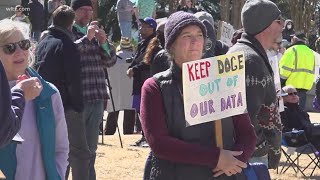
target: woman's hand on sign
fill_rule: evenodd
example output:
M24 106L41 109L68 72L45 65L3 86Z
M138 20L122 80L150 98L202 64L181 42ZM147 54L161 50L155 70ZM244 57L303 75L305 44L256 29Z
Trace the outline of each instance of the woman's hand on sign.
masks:
M247 167L247 164L241 161L234 157L240 155L244 152L240 151L232 151L221 149L220 152L220 154L217 166L214 170L213 168L214 177L217 177L223 174L226 174L227 176L231 176L238 173L242 172L242 169Z

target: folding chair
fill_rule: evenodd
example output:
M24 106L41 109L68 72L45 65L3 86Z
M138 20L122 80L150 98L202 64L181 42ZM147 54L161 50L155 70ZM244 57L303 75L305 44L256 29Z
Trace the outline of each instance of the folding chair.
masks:
M316 168L320 168L320 155L313 145L309 143L296 147L289 146L287 141L286 141L283 136L282 141L282 145L281 150L284 155L286 159L286 160L280 172L280 174L285 172L290 168L294 170L296 174L299 172L305 177L307 177L306 173L305 175L305 170L314 165L311 172L310 177L312 176ZM304 155L308 156L310 160L310 161L305 167L299 166L299 162L300 158ZM303 135L306 140L307 140L302 129L298 131L286 132L287 133L299 133L299 135ZM277 173L279 173L278 170L277 168ZM287 150L283 149L286 148ZM293 155L297 154L296 155L296 156Z

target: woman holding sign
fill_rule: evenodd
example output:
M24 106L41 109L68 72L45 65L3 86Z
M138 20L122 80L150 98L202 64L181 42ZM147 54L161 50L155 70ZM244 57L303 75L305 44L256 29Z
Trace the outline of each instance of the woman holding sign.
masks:
M171 15L168 20L165 29L165 47L171 56L173 64L167 71L157 74L145 82L142 89L141 114L141 121L146 138L153 152L152 167L150 178L157 180L195 180L220 179L229 180L239 178L239 176L243 176L242 171L246 166L246 162L251 156L254 150L256 142L256 137L248 115L244 114L235 116L222 120L224 147L219 149L215 142L215 130L213 122L205 123L187 127L184 113L182 75L182 63L201 59L206 41L206 31L205 27L194 15L180 11Z

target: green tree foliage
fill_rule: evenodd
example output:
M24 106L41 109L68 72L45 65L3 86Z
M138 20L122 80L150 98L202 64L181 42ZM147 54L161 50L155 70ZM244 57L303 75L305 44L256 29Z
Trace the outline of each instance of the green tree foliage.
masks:
M211 14L213 16L214 20L219 20L221 19L220 14L220 0L204 0L200 3L204 10Z
M121 38L120 30L118 26L118 22L116 12L116 6L117 0L99 0L99 19L101 20L101 24L104 25L106 32L109 32L111 28L113 33L112 38L113 41L117 41ZM156 0L157 6L157 18L167 17L168 16L176 10L178 4L178 0ZM220 3L219 5L220 0L205 0L201 2L202 7L213 16L215 20L220 19ZM134 23L132 27L137 29L137 27L136 23ZM135 22L134 18L133 22Z
M121 37L120 29L118 25L118 22L116 10L116 6L117 0L99 0L99 10L98 15L100 23L100 24L104 26L105 30L107 33L111 31L109 30L112 30L112 38L111 36L112 41L119 41Z

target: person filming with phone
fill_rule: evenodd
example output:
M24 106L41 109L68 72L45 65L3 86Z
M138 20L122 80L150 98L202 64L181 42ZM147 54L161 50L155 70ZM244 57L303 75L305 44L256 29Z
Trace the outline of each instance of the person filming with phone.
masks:
M71 6L75 13L75 21L72 28L72 31L75 38L75 43L80 53L80 74L82 89L83 103L84 107L81 113L72 112L66 115L70 145L69 162L72 169L72 175L73 179L90 180L96 180L96 175L94 167L99 133L99 125L102 120L106 103L108 98L106 82L106 76L105 69L112 66L116 63L116 53L114 47L107 41L108 37L104 30L98 26L100 25L96 20L91 22L93 13L93 6L91 0L72 0Z

